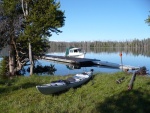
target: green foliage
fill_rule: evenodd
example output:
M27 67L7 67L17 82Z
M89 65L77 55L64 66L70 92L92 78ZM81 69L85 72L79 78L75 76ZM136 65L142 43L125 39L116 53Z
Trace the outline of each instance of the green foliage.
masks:
M11 61L14 62L12 70L13 69L18 69L14 71L18 71L28 62L27 59L29 55L29 51L28 47L29 43L29 41L32 47L33 60L34 60L42 54L46 52L49 47L50 47L48 41L48 37L52 36L52 32L57 33L57 34L62 32L58 29L64 25L65 18L64 13L64 12L59 9L60 7L60 2L56 3L55 0L3 0L0 4L0 41L0 48L1 48L7 45L11 46L10 49L10 56L14 58L15 58L16 61ZM25 15L24 11L29 13ZM24 8L21 7L23 6Z
M4 57L0 62L0 79L4 79L8 77L6 76L8 71L8 64L7 66L8 62L8 57Z
M24 113L44 113L48 112L53 113L110 113L108 112L115 113L134 113L132 112L141 113L146 113L150 111L150 96L149 98L150 92L150 78L145 76L137 76L134 85L133 90L129 91L127 89L128 84L132 76L124 73L115 73L111 74L95 74L94 78L86 84L76 89L71 89L58 95L44 95L39 92L35 87L36 85L41 84L48 83L55 80L67 78L69 76L38 76L24 77L20 77L12 79L9 85L0 85L0 111L11 113L21 112ZM126 77L120 84L116 84L116 80L122 77Z
M4 11L5 16L13 18L11 17L14 17L14 15L19 15L17 14L21 12L21 8L19 6L19 0L14 0L16 1L12 0L3 0L3 3L2 3Z
M149 24L147 25L150 25L150 14L146 20L144 21Z
M18 37L18 33L19 34L21 29L19 24L22 22L20 21L22 18L21 11L21 7L19 5L19 0L3 0L0 4L0 29L1 27L0 32L0 41L1 39L0 43L1 47L4 47L10 44L12 40L11 38L12 36L14 40Z
M57 69L54 67L56 66L51 64L50 66L44 66L40 65L34 66L33 71L34 73L40 75L38 74L43 74L54 75L54 74ZM30 68L28 68L27 71L30 72Z
M29 6L32 10L29 11L29 15L27 16L26 23L30 23L27 26L27 28L25 32L26 34L30 34L32 32L34 36L34 34L39 35L37 34L42 35L46 35L51 36L50 32L61 32L56 28L62 27L64 24L64 11L63 13L60 9L59 11L60 5L60 3L57 3L53 4L54 1L53 0L49 1L49 0L42 1L38 0L37 2L37 0L31 3L29 3ZM32 22L32 26L31 24Z
M46 51L49 47L48 42L48 38L46 37L50 37L52 32L57 33L61 33L61 32L58 28L62 27L64 24L64 18L65 18L64 14L65 13L58 9L61 7L59 2L54 4L54 0L33 0L29 0L28 2L28 6L29 8L28 13L29 13L24 20L24 29L18 40L24 48L28 48L28 44L29 40L32 46L32 49L33 55L37 55L41 53Z

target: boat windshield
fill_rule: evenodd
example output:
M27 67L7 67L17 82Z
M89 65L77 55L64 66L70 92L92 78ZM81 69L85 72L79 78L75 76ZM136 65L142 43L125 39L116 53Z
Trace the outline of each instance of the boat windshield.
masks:
M81 49L75 49L74 52L76 53L77 52L81 52Z

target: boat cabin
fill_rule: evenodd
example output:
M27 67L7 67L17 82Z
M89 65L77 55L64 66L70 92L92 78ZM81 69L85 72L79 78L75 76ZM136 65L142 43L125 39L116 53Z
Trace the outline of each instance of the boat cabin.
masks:
M71 47L66 49L66 53L65 56L72 57L80 58L84 58L85 56L85 52L81 52L83 51L79 48Z

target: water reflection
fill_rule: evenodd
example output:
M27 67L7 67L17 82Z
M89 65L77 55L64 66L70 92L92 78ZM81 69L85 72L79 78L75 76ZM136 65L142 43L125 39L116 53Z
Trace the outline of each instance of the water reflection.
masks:
M81 48L86 51L86 58L97 59L104 61L106 61L114 63L126 65L138 67L146 66L146 67L149 71L150 67L150 66L148 62L150 59L150 52L146 49L138 48ZM68 69L70 73L74 73L86 69L94 68L95 72L108 72L108 73L121 71L120 69L110 68L110 67L94 65L88 66L71 65L66 64L65 67L61 66L62 69ZM65 48L54 48L49 49L48 53L53 55L55 51L55 55L61 55L61 56L65 53L65 49L67 48L63 47ZM121 59L119 55L120 52L124 53L123 54L122 58L122 62L121 63ZM56 67L57 69L57 65L56 63Z
M94 65L86 65L82 66L82 65L69 64L65 66L70 70L79 69L87 67L91 67L104 68L115 69L119 69L117 68L108 66Z
M75 74L80 73L84 71L89 71L90 69L94 69L95 74L96 73L100 72L104 72L108 73L121 71L120 69L103 66L95 65L81 65L66 63L53 61L47 60L40 60L39 63L40 61L42 65L50 65L50 64L54 65L57 70L55 73L55 75L60 75L62 76L70 74ZM59 56L59 53L58 54ZM88 56L88 53L87 54Z
M119 54L121 52L123 53L122 60L124 65L129 65L139 67L146 66L147 69L150 70L150 64L149 66L150 56L150 52L148 49L140 48L112 48L106 48L100 47L102 48L96 48L82 47L82 49L86 51L86 58L97 59L104 61L106 61L114 63L121 64L121 60ZM92 65L83 66L80 65L66 64L59 62L50 61L40 60L41 65L46 66L54 65L54 66L57 70L55 73L55 75L63 75L80 73L82 71L87 71L91 69L92 67L95 71L93 72L109 72L107 73L122 71L119 69L117 69L104 66ZM66 47L58 47L54 46L56 47L52 47L46 52L49 54L55 55L59 55L64 56L65 54ZM2 52L0 52L1 53L0 55L3 56L4 56L4 51ZM27 73L26 75L28 75Z
M107 47L102 47L98 48L94 47L95 48L86 47L82 47L82 49L86 51L88 53L92 52L95 53L114 53L123 52L127 54L133 54L133 56L137 56L141 55L145 56L150 57L150 52L148 48L135 48L131 47L133 48L128 47L124 48L118 47L111 47L113 48ZM52 47L46 52L50 53L54 53L54 52L58 53L62 53L63 51L65 54L66 47Z
M125 47L127 48L123 47L125 48L117 47L97 47L99 48L95 47L92 48L88 47L80 47L88 53L92 52L95 53L114 53L123 52L127 54L133 54L135 56L143 55L144 56L150 57L150 52L148 48L144 48L132 47ZM67 47L63 47L51 46L51 48L46 52L49 53L65 53ZM0 51L0 57L4 56L8 56L8 53L9 49L10 48L6 47L1 50Z

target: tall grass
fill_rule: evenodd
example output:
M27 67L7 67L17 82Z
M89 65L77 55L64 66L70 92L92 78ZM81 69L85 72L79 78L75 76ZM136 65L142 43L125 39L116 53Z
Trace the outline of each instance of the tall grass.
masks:
M11 80L7 83L9 81L0 82L0 111L4 113L110 113L146 113L150 111L150 78L145 76L137 76L134 85L133 90L129 91L127 89L128 84L132 76L124 73L119 73L107 74L102 73L98 74L95 74L94 79L85 84L80 87L76 89L71 88L70 90L56 95L44 95L39 92L38 91L35 86L39 84L49 83L50 81L67 78L67 76L64 77L60 76L42 76L22 77L18 77ZM116 84L116 80L124 76L125 78L121 84Z

